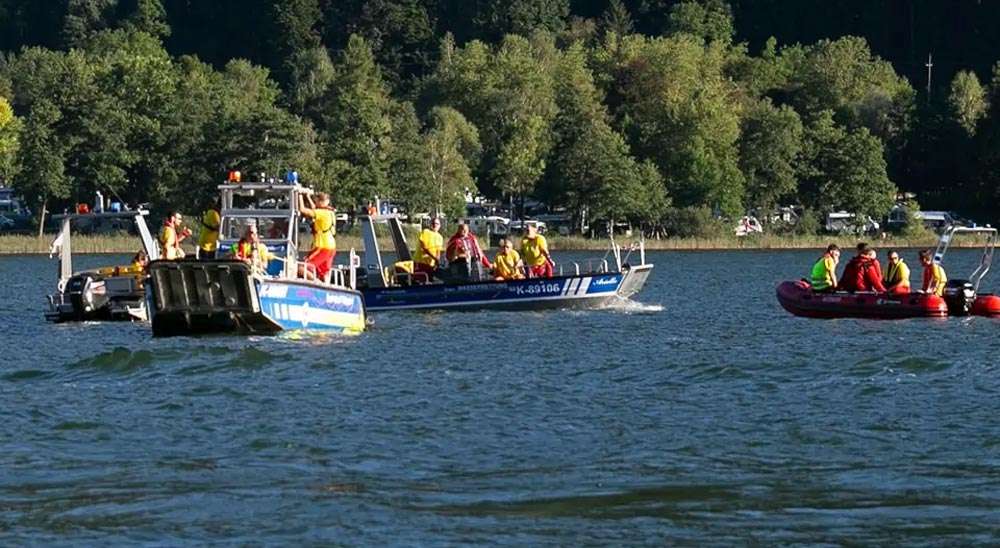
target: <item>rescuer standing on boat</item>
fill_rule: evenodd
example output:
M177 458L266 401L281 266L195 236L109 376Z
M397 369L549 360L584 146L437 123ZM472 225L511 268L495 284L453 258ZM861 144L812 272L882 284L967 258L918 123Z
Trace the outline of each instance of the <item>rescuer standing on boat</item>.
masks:
M934 262L931 250L926 249L919 252L919 258L924 268L923 276L922 291L942 297L947 280L946 274L942 266Z
M163 252L163 258L167 260L176 260L184 258L185 253L181 246L181 242L192 234L191 229L185 228L181 231L182 215L176 211L170 211L165 221L159 237L159 242Z
M886 273L884 284L889 293L900 294L905 294L910 293L911 289L910 282L910 271L908 266L900 257L896 250L891 250L888 255L888 267Z
M329 205L329 196L325 193L320 192L315 195L315 203L312 198L308 197L311 207L306 207L305 203L306 197L300 194L298 208L301 215L313 219L313 243L312 248L304 261L315 268L315 277L325 282L332 267L336 252L335 229L336 231L334 211ZM304 272L300 270L299 276L307 278L312 278L312 272Z
M441 221L437 217L430 220L430 226L423 229L418 239L417 246L414 255L414 268L415 272L424 273L428 278L428 280L433 279L436 271L440 263L440 256L444 245L443 238L439 232L441 225Z
M817 261L811 270L810 281L813 290L817 292L826 292L833 291L837 285L836 268L841 254L840 249L836 244L830 244L825 252Z
M221 203L217 200L213 205L203 213L201 220L201 227L199 235L198 250L198 258L202 260L210 260L215 258L221 222Z
M531 277L550 278L554 275L554 263L549 253L547 242L544 236L538 233L536 226L528 223L525 235L521 242L521 254Z

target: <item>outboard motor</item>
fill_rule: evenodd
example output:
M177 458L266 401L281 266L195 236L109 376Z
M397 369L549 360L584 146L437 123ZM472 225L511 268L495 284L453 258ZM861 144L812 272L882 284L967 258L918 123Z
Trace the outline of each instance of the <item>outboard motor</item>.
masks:
M107 305L109 300L106 293L103 280L98 276L92 273L82 273L68 279L65 286L64 294L72 305L75 313L81 318L94 314Z
M970 314L972 308L976 298L975 290L972 284L966 280L947 280L943 294L943 298L947 305L949 314L956 316L966 316Z

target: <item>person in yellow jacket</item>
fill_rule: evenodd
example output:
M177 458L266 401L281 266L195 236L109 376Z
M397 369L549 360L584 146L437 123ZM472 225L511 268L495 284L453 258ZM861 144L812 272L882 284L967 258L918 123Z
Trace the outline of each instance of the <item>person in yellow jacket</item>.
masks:
M549 278L553 276L554 272L554 264L549 253L547 242L544 236L538 233L536 226L528 223L525 236L521 239L521 253L524 263L528 269L531 277Z
M923 277L922 289L924 293L930 293L938 296L942 296L947 282L947 277L944 269L940 264L934 262L931 250L926 249L919 252L919 258L924 268Z
M444 245L443 238L439 232L441 225L441 221L437 217L430 220L430 226L423 229L418 239L417 246L414 255L414 270L425 274L429 279L433 279L440 263L440 258Z
M197 250L199 259L205 260L209 260L215 257L217 249L220 225L221 225L221 204L217 201L215 204L204 212L201 219L201 227L199 233L198 249Z
M519 253L513 249L512 243L507 239L501 239L499 243L499 250L493 262L494 274L497 281L520 279L524 278L523 270L524 266Z
M336 256L336 224L335 211L330 205L330 200L328 194L320 192L315 194L315 201L312 196L305 197L300 194L298 207L300 214L313 220L312 232L313 238L312 247L305 260L308 265L312 265L312 269L300 271L299 276L312 279L314 273L316 279L326 281ZM306 206L304 201L308 198L310 206Z
M187 228L181 229L183 219L181 214L176 211L170 211L161 230L159 237L159 242L162 249L162 258L168 260L178 260L184 258L185 253L180 243L192 234L191 230Z
M274 255L270 253L266 245L260 241L258 230L256 225L250 224L245 231L244 237L231 247L234 258L241 260L250 264L255 271L262 271L266 270L268 264Z
M839 247L835 244L830 244L825 252L814 264L810 274L810 281L813 291L821 292L834 291L837 286L836 268L841 254Z
M888 254L888 263L883 286L884 285L889 293L900 294L905 294L910 293L911 289L910 280L910 270L908 266L900 257L896 250L891 250Z

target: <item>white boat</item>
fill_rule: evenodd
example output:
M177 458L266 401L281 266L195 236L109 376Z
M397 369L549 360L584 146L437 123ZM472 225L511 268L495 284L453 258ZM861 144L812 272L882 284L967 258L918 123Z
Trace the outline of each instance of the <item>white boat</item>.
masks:
M77 272L73 271L72 250L72 228L75 223L94 224L105 222L121 223L124 227L130 220L134 225L140 244L140 249L149 259L154 260L159 256L158 247L145 222L148 212L142 209L131 211L57 215L52 218L61 222L60 232L52 245L52 254L58 254L60 265L56 292L48 296L48 308L45 317L52 322L93 321L146 320L146 313L143 286L144 270L141 266L127 265L113 266Z

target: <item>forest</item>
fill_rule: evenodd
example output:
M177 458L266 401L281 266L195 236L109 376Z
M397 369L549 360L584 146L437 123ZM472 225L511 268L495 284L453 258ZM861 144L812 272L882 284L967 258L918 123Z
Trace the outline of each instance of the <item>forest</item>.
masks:
M15 188L35 210L62 210L99 192L125 201L196 212L210 203L227 170L276 174L294 168L308 185L330 192L339 209L352 210L379 195L415 211L461 214L466 191L517 203L529 198L589 219L625 221L678 236L702 224L688 220L726 218L792 205L804 208L808 217L839 209L880 218L907 192L924 208L955 210L986 223L1000 219L1000 50L1000 8L979 0L213 0L0 0L0 182Z

